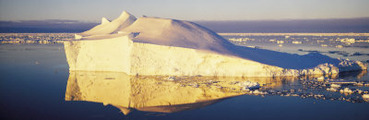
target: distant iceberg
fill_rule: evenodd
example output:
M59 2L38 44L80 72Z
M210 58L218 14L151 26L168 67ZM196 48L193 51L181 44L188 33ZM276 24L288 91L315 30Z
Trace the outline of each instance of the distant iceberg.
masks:
M262 49L238 46L231 43L214 32L204 27L194 23L186 21L152 17L143 17L137 18L130 14L124 11L118 18L112 21L102 18L102 23L87 31L75 35L76 40L64 42L66 57L71 71L108 71L123 72L129 75L159 75L182 76L193 76L197 75L206 76L227 76L250 77L296 76L323 75L329 76L340 72L360 70L366 70L368 65L359 61L355 61L336 59L316 53L312 53L305 55L290 54Z

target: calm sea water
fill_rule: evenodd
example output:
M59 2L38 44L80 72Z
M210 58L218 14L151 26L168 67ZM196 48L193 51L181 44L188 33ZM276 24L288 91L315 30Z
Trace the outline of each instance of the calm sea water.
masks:
M304 119L308 120L315 119L346 119L365 120L369 119L369 103L362 99L361 95L369 89L365 84L369 81L368 71L361 71L342 74L332 77L322 78L211 78L201 77L179 78L175 81L168 81L166 77L149 78L143 77L132 77L116 73L92 72L69 72L62 44L12 44L2 43L0 47L0 119L110 119L158 119L162 120L185 119L213 119L217 120L236 119ZM324 37L302 36L297 37L273 36L225 36L225 38L244 38L240 41L233 41L234 43L251 47L256 47L300 54L305 54L309 52L318 52L335 57L343 57L364 61L369 60L368 53L368 46L366 42L345 43L340 40L344 37ZM256 94L237 89L237 82L250 81L261 83L262 87L258 90L263 94ZM346 82L363 83L363 86L354 84L343 84L340 89L348 88L354 92L350 94L345 94L338 92L327 91L330 82ZM355 41L368 39L366 37L347 36L343 38L354 38ZM311 42L304 42L305 38ZM277 40L284 41L277 44Z

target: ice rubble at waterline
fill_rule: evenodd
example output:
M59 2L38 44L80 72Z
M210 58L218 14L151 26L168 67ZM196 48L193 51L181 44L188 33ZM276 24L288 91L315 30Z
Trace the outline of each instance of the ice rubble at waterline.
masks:
M214 32L204 27L191 22L171 19L151 17L143 17L137 18L127 12L123 12L116 20L109 21L105 18L102 19L102 23L87 31L75 35L76 40L64 42L65 51L70 70L89 71L108 71L123 72L129 75L158 75L181 76L194 76L198 75L205 76L223 76L256 77L291 76L322 75L330 75L347 71L363 70L367 69L367 65L362 62L331 58L317 53L312 53L305 55L290 54L262 49L237 46L231 43Z

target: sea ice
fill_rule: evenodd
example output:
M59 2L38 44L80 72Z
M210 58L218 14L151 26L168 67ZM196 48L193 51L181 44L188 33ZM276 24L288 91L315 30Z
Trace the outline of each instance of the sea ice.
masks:
M352 94L354 92L352 90L346 87L346 88L340 90L340 93L345 94Z
M332 84L331 83L330 88L325 89L328 91L334 92L337 92L338 90L341 86L342 85L336 84ZM343 93L345 91L340 92L342 91L339 92Z
M242 86L242 90L252 90L259 89L260 88L260 84L256 82L246 81L242 82L239 82L238 84L241 88Z
M302 42L300 41L292 41L293 44L302 44Z
M252 90L252 94L259 95L263 95L267 94L267 92L263 92L258 90L254 90L253 92Z
M364 100L364 101L369 102L369 94L363 94L362 97Z
M330 87L332 88L328 88L325 90L333 92L337 92L337 88L336 88Z
M330 87L335 88L340 88L341 86L342 85L335 84L331 84Z

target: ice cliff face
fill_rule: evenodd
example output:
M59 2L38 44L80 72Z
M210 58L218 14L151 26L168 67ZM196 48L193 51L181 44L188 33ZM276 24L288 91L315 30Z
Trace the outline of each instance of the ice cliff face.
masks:
M185 21L150 17L142 17L137 19L127 12L123 12L121 16L110 22L103 17L101 24L85 32L75 35L78 40L65 42L65 50L70 70L95 71L111 71L124 72L130 75L160 75L191 76L197 75L208 76L232 76L255 77L288 76L315 75L332 75L343 71L362 70L367 69L366 65L358 61L354 61L335 59L319 54L309 54L303 56L254 48L248 48L234 45L210 30L194 23Z

